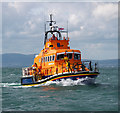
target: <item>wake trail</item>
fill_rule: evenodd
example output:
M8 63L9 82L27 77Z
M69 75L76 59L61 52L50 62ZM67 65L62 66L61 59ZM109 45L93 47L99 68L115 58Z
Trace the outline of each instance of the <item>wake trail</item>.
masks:
M86 80L86 78L82 78L77 80L65 79L67 80L62 79L61 81L49 81L43 84L39 84L34 86L22 86L21 83L0 83L0 87L4 87L5 89L5 87L18 88L25 88L34 87L47 86L51 85L64 86L72 86L81 85L85 85L87 84L83 83L83 80Z

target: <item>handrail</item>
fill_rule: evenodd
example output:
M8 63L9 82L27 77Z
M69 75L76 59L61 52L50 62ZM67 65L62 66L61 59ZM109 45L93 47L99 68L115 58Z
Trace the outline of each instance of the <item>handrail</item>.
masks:
M70 64L71 65L65 65L68 63L64 62L62 63L60 63L56 65L56 69L55 67L42 68L41 74L44 76L45 75L53 75L55 71L56 75L57 74L62 72L63 75L64 72L68 72L72 71L70 72L75 71L73 72L78 71L76 72L83 71L92 71L99 72L98 67L97 69L97 64L95 63L94 69L92 64L92 66L90 66L91 64L88 65L88 67L83 63L80 64L79 62L75 62ZM33 75L32 69L33 71L32 67L24 67L26 68L22 68L22 70L23 76L30 75L31 75L31 72Z

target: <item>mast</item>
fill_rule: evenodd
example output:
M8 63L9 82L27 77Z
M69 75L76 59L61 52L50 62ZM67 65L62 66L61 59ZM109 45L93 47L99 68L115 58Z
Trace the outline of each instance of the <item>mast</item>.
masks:
M51 31L52 29L53 23L56 24L56 21L53 21L52 18L52 14L50 14L50 21L46 21L49 22L49 26L51 27Z
M50 21L45 21L48 22L49 22L50 30L51 31L52 31L53 22L55 25L56 23L56 21L53 21L52 18L52 14L50 14ZM44 45L45 45L47 39L46 34L48 31L46 31L46 22L45 25L45 34ZM53 32L51 32L51 33L52 33Z

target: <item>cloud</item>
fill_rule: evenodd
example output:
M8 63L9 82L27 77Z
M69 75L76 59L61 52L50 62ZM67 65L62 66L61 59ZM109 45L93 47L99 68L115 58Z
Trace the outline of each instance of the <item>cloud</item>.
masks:
M53 13L53 20L56 20L59 27L64 27L66 30L67 26L67 22L68 20L69 32L70 42L71 48L80 49L81 49L84 57L82 58L89 57L98 59L97 58L98 55L102 54L102 57L99 57L99 59L116 58L117 56L117 52L116 48L117 44L117 35L118 31L117 26L118 28L117 15L118 17L117 3L87 2L68 3L64 2L56 3L40 2L34 3L36 2L30 2L26 3L22 2L6 2L8 3L3 3L3 23L2 21L3 27L3 53L14 52L22 53L27 54L35 53L39 53L42 48L43 48L44 32L44 22L48 20L49 20L49 14ZM97 56L93 55L93 53L97 53ZM111 52L107 53L106 50ZM112 55L113 52L116 55ZM112 50L111 48L112 45Z
M83 30L84 28L84 26L80 26L80 30Z
M24 10L28 7L24 7L26 6L25 3L19 2L7 2L9 3L5 3L3 4L7 4L9 9L12 10L10 9L14 10L17 14L19 14L23 13L23 14L27 11ZM25 12L24 12L24 11L25 11Z
M92 13L95 18L102 18L106 20L110 20L116 18L117 18L118 14L118 4L116 3L101 3L103 4L98 4L95 8Z
M6 31L4 35L6 36L4 37L11 38L11 36L12 36L16 33L13 31L7 31L7 33Z
M74 25L78 25L79 21L80 21L78 16L74 14L73 14L69 16L69 22Z

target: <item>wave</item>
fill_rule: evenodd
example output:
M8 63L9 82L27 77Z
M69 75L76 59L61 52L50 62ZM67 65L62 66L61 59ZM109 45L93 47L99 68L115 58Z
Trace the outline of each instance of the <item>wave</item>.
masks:
M16 86L20 86L22 84L20 83L0 83L0 87L5 87Z
M86 85L87 83L93 83L94 78L93 81L91 78L89 82L88 82L88 78L82 78L77 80L65 79L67 80L63 79L60 81L49 81L43 84L41 84L33 86L22 86L21 83L0 83L0 87L6 87L19 88L25 88L34 87L47 86L52 85L65 86L69 86L82 85Z
M45 83L45 85L49 85L54 84L61 86L68 86L81 85L85 85L82 81L86 79L80 79L76 80L66 79L67 80L63 79L60 81L49 81Z

